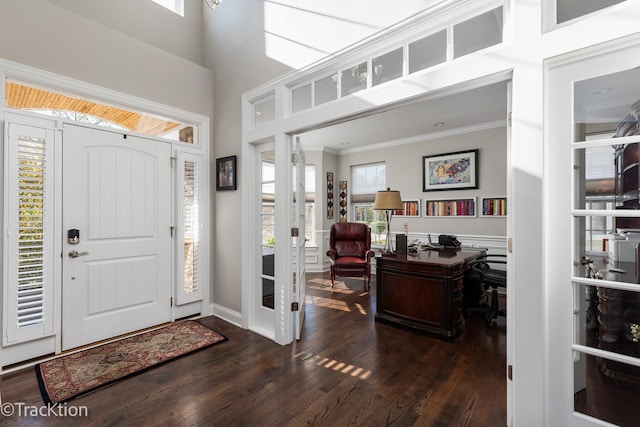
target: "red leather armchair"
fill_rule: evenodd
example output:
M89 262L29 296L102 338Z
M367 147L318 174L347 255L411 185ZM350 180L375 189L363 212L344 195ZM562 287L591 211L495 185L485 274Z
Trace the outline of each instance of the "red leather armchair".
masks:
M365 290L369 290L371 277L370 268L370 260L374 256L374 252L370 249L371 245L371 231L368 225L360 223L350 223L336 223L331 225L330 232L330 248L327 252L327 256L330 258L331 264L330 271L331 285L333 288L336 275L350 277L365 277Z

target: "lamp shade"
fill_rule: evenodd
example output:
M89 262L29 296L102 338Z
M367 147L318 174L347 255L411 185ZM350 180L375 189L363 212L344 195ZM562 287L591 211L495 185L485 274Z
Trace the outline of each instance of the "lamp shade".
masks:
M388 210L396 210L403 209L403 206L400 193L399 191L392 191L388 187L386 191L378 191L375 199L373 209Z

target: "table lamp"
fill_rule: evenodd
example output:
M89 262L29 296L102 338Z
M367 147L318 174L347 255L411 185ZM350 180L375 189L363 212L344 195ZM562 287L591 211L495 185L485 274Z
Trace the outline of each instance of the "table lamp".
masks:
M378 191L374 203L373 209L380 210L385 210L386 218L386 225L387 233L385 246L383 252L385 254L392 254L394 253L391 239L390 224L394 211L403 209L403 204L399 191L392 191L388 187L386 191Z

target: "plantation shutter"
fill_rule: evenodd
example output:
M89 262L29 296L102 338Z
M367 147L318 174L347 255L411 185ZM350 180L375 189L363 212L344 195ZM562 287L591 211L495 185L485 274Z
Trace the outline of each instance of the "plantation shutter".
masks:
M177 253L177 304L181 305L203 299L201 282L202 272L201 221L202 169L201 155L184 152L178 152L177 159Z
M6 259L3 282L6 298L3 302L6 323L3 344L12 344L41 338L54 333L54 303L53 299L55 282L54 265L55 260L54 251L54 150L55 130L13 123L5 124L7 140L5 146L5 214L4 218Z

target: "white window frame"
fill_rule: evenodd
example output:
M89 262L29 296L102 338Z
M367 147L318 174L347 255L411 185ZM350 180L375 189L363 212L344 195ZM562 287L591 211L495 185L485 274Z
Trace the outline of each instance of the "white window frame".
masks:
M184 17L184 0L151 0L155 3L183 17Z
M373 163L360 165L351 165L351 176L352 184L351 195L375 194L378 191L382 191L386 189L386 162L377 162ZM379 173L378 169L384 166L385 173L384 182L377 182L373 185L369 185L365 187L360 184L356 178L356 172L363 170L367 172L372 170L376 170L376 174Z
M59 135L53 122L35 120L29 124L17 123L6 119L4 131L5 138L4 151L4 242L3 246L5 263L3 274L3 320L4 330L2 341L4 346L35 340L55 334L55 301L56 289L59 285L60 277L55 254L59 252L59 245L55 240L56 219L59 215L56 197L58 186L56 176L56 142ZM18 187L17 143L19 136L23 131L30 136L37 136L47 141L44 155L45 169L44 181L46 185L43 202L47 208L43 213L43 254L42 321L21 328L18 324L18 293L17 284L18 270L9 267L18 265L18 220L17 211Z

